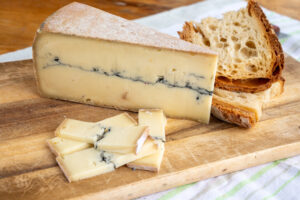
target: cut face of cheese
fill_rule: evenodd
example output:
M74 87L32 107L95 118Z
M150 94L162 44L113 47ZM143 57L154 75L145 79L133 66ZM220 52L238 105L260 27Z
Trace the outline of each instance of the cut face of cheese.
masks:
M59 137L57 137L47 140L47 143L53 153L57 156L62 156L68 154L85 149L91 147L92 147L92 145L88 143L68 139Z
M155 142L158 146L157 152L156 153L146 157L139 159L127 164L127 166L131 168L140 169L159 172L157 171L159 171L163 156L164 152L165 132L165 128L167 120L166 119L164 115L162 110L156 109L140 109L138 115L139 125L145 125L149 126L150 132L149 130L149 134L154 140L155 138Z
M34 60L38 86L40 92L43 96L102 106L136 111L141 108L161 108L170 117L191 119L207 123L209 122L210 113L217 60L217 55L211 51L167 35L158 32L154 30L85 5L77 3L73 3L61 9L49 17L37 32L33 49Z
M55 135L61 137L69 139L74 140L85 142L93 144L104 137L102 136L111 130L113 130L116 128L120 128L131 127L136 126L136 121L130 117L127 113L124 113L95 123L89 122L85 122L77 120L69 119L65 119L55 132Z
M127 154L121 154L111 153L104 151L100 151L93 148L90 148L70 154L66 155L63 157L58 156L56 160L67 178L69 182L75 181L87 178L106 173L110 172L119 167L137 159L153 154L157 151L157 146L154 142L149 139L145 143L142 148L141 152L137 155L133 153Z
M95 148L101 150L117 153L139 153L144 143L148 136L149 128L146 126L135 126L137 127L119 128L114 128L110 129L105 133L103 134L102 139L98 140L95 144Z

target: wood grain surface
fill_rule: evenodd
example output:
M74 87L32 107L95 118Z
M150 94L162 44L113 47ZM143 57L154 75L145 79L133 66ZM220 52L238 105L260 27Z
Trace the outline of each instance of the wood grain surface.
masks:
M138 170L133 171L126 167L122 167L113 172L77 182L68 183L55 161L55 157L46 145L45 140L54 137L53 132L65 117L88 121L98 121L120 113L121 111L57 100L42 98L37 94L33 72L32 60L0 64L0 199L49 199L49 196L53 199L129 199L164 190L180 185L239 170L264 163L300 154L300 79L300 64L288 56L284 74L286 84L284 94L270 103L263 113L262 121L251 129L243 129L212 118L209 125L200 124L196 122L186 120L168 119L166 150L160 173L156 173ZM136 119L136 113L130 113Z
M39 26L46 18L48 16L54 12L59 8L75 0L50 0L46 1L34 0L0 0L0 54L31 46L35 32ZM188 5L196 2L199 0L118 0L76 0L78 1L104 10L125 18L128 19L134 19L147 16L181 6ZM300 20L300 5L299 0L257 0L260 4L269 9L274 11L294 18Z

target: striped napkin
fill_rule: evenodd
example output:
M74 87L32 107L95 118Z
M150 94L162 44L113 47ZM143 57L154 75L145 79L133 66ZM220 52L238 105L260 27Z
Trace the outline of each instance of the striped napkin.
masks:
M266 199L283 199L287 200L300 199L299 191L300 179L300 156L281 160L229 174L182 186L162 192L139 198L139 200L184 200L215 199L219 200L230 199L245 199L249 200ZM211 0L200 2L189 6L177 8L172 10L151 16L135 20L137 22L154 28L160 31L177 37L177 31L181 29L184 22L190 20L198 21L208 16L221 17L223 13L232 10L237 10L246 6L246 2L242 0ZM264 9L266 15L270 22L280 27L281 32L279 38L285 52L300 62L300 22L285 16L280 15L274 12ZM2 55L0 55L0 62L4 62L28 59L32 58L31 47Z

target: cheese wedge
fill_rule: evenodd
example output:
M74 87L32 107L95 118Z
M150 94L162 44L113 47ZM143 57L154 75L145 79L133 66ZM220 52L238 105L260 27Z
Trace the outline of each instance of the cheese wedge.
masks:
M157 151L157 146L154 142L149 139L145 143L140 153L137 155L133 153L127 154L121 154L111 153L104 151L100 151L93 148L90 148L70 154L66 155L63 157L59 156L56 158L57 162L65 175L69 182L75 181L87 178L106 173L113 171L114 169L126 164L127 163L154 153Z
M137 125L135 120L132 118L126 113L123 113L118 115L95 123L89 122L85 122L77 120L69 119L65 119L60 126L56 129L55 134L55 135L60 137L89 143L93 144L97 141L103 138L103 135L117 128L119 128L132 127Z
M146 126L135 126L137 127L120 128L116 128L103 134L102 139L98 140L95 144L95 148L101 150L117 153L134 153L138 154L140 151L144 143L148 136L149 128Z
M126 110L137 111L141 108L162 108L166 115L171 117L191 119L207 123L209 122L212 98L217 62L217 54L212 51L151 29L138 24L86 5L78 3L72 3L57 11L46 20L37 31L33 47L33 56L38 89L41 95L46 97L73 101L83 103Z
M61 156L72 153L78 151L88 148L92 147L93 145L88 143L77 141L59 137L54 137L54 138L47 140L47 143L52 152L57 156Z
M157 152L156 153L146 157L139 159L127 164L128 167L135 169L140 169L145 170L154 171L158 172L162 161L165 148L164 149L165 135L165 128L167 120L166 119L164 115L162 110L156 109L144 110L146 109L140 109L138 115L139 125L145 125L149 126L150 131L149 134L154 140L155 138L155 142L158 146Z

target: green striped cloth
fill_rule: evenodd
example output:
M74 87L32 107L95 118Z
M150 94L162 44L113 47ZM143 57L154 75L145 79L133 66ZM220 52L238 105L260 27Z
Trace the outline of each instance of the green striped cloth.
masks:
M300 199L300 194L297 192L300 191L300 156L277 161L271 163L229 174L213 178L182 186L162 192L139 198L139 200L181 200L212 199L220 200L231 199L235 199L239 200L244 199L248 200L267 199L283 199L285 200ZM246 6L246 2L241 0L211 0L207 1L201 2L188 6L178 8L134 21L152 27L160 31L177 37L177 31L182 29L182 26L185 21L192 20L198 21L208 16L221 17L223 13L232 10L237 10ZM270 22L280 27L281 32L279 38L285 52L300 61L300 22L285 16L280 15L274 12L264 9L266 15Z

